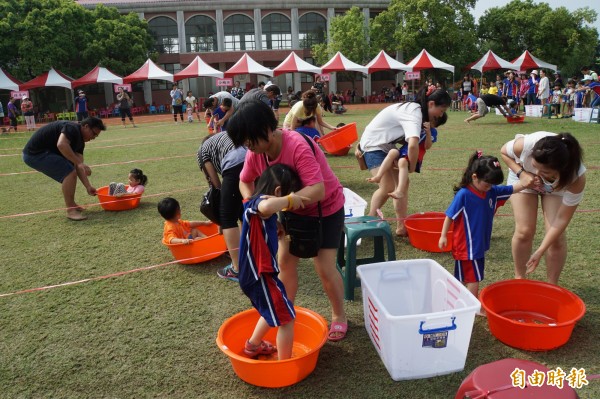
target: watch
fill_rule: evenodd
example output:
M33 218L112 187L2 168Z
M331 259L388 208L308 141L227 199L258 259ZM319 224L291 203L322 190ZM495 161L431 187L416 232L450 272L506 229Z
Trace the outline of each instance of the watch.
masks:
M521 177L519 176L523 173L521 172L524 172L524 168L522 166L521 169L517 172L516 173L516 177L519 178Z

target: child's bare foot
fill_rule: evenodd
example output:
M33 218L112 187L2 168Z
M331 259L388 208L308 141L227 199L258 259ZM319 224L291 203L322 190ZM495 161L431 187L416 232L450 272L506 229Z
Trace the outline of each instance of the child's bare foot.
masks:
M388 197L389 196L395 199L400 199L404 197L404 194L400 191L394 191L389 193L388 192Z
M467 119L465 119L464 122L467 122L465 123L470 124L470 121Z
M366 180L371 183L379 183L382 177L377 175L370 178L367 178Z
M396 231L396 235L399 237L408 237L408 233L407 233L406 229L402 228L397 228Z

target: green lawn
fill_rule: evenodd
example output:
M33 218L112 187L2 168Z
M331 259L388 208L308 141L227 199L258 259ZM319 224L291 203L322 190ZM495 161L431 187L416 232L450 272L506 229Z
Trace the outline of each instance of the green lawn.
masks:
M214 344L218 328L226 318L251 306L236 284L216 278L216 269L228 263L227 257L194 266L172 264L125 275L33 292L0 297L0 398L133 398L156 397L191 398L313 398L452 398L464 378L477 366L508 357L533 360L554 368L585 368L587 375L600 373L598 329L600 325L600 257L596 238L600 231L599 200L600 127L566 120L527 119L523 125L508 125L501 117L490 115L469 125L463 124L464 112L450 112L448 124L439 129L439 141L427 155L421 175L412 175L409 212L444 211L452 199L452 185L458 182L471 152L476 149L498 156L501 145L517 134L542 130L572 132L583 144L588 171L585 197L569 228L569 256L560 284L578 294L587 304L587 314L577 325L569 342L555 351L536 353L506 347L492 336L484 319L476 318L464 372L427 379L395 382L389 377L364 328L361 291L356 289L356 301L347 303L350 328L347 340L323 346L315 372L295 386L272 390L250 386L236 377L227 359ZM97 188L113 181L126 181L129 169L140 167L150 179L139 209L117 213L104 212L97 204L97 198L87 196L80 185L77 194L78 203L89 206L87 222L67 221L59 185L40 173L31 173L18 154L29 136L26 132L0 137L0 242L2 257L0 269L0 295L45 286L77 281L170 262L172 256L161 243L163 221L155 209L158 201L169 194L181 201L184 219L203 219L197 207L207 185L194 157L206 128L196 123L176 126L167 118L162 123L141 123L137 130L114 125L86 147L85 160L93 168L92 182ZM485 285L513 277L510 243L514 224L509 202L496 218L491 249L487 254ZM300 263L300 286L296 304L316 311L329 319L329 305L310 262ZM342 183L368 200L375 186L365 181L369 173L358 170L354 156L328 158ZM416 250L404 239L395 239L398 259L432 258L452 272L453 262L450 254L432 254ZM330 123L357 121L360 132L377 111L357 111L351 108L344 116L326 116ZM583 398L600 398L600 383L596 379L578 393ZM543 280L546 272L543 263L532 277ZM392 218L391 202L382 211Z

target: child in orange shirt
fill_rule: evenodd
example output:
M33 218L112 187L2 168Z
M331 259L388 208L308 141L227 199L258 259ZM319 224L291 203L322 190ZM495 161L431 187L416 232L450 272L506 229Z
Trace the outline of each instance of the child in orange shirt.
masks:
M199 230L195 228L203 225L209 225L213 222L207 221L189 221L180 219L181 217L181 210L178 201L170 197L162 199L158 204L158 210L160 214L165 220L163 234L163 242L174 244L178 243L189 244L196 239L207 237Z

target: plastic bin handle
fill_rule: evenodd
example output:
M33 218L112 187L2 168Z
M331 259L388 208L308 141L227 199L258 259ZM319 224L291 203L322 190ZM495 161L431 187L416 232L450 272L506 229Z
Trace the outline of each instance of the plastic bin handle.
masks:
M419 333L421 334L442 332L454 330L457 328L455 321L456 317L452 315L451 319L451 323L453 323L449 326L436 328L428 329L424 329L422 328L426 321L422 321L420 322Z
M391 271L383 267L380 272L380 280L405 280L410 278L410 276L407 270L408 269L404 269Z

